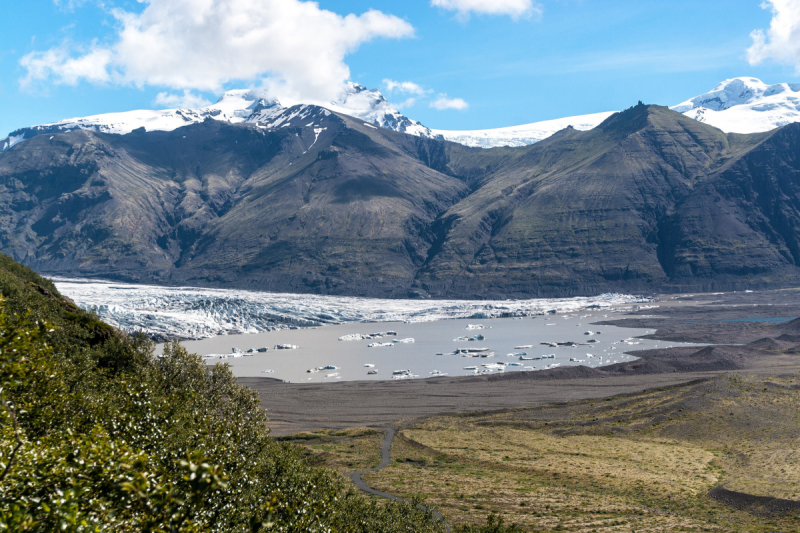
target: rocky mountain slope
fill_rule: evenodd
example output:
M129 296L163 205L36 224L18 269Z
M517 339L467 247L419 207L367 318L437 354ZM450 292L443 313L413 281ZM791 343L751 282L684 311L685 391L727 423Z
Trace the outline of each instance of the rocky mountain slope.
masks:
M125 136L86 131L37 136L0 154L0 250L43 272L72 276L94 276L133 281L367 296L505 297L578 295L612 291L704 290L800 284L800 124L754 135L728 134L663 107L640 105L607 118L598 128L583 132L568 128L530 147L482 149L399 133L315 106L298 106L282 111L280 123L235 124L209 119L168 132L135 131Z

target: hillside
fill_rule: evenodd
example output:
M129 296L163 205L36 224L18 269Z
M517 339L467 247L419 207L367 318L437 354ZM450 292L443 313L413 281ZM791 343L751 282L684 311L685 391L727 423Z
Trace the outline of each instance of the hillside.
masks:
M239 386L225 364L211 368L176 344L167 346L166 357L153 357L154 345L142 336L128 337L63 299L49 281L0 254L0 484L0 531L143 531L164 532L191 531L246 532L264 531L303 532L391 532L444 531L444 524L409 504L391 504L378 507L348 490L342 477L331 471L307 466L297 450L269 438L264 414L253 392Z
M530 147L482 149L380 129L356 119L313 106L291 108L271 128L209 120L167 132L135 131L125 136L82 131L34 137L0 154L0 248L24 263L48 274L101 277L132 281L367 296L505 297L560 296L616 291L710 290L792 285L800 282L800 181L797 158L800 126L794 124L764 134L730 135L663 107L640 105L610 117L592 131L566 129Z

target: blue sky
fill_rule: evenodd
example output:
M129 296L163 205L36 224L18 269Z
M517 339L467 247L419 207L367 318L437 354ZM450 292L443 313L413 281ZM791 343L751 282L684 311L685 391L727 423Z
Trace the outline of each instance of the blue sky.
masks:
M794 33L781 42L781 35L766 34L767 44L756 65L747 60L754 30L768 31L772 17L783 16L797 24L800 16L787 0L775 0L764 10L760 0L648 1L606 0L440 0L429 1L321 0L318 7L296 0L29 0L22 2L3 2L0 11L0 136L19 127L97 113L159 107L189 94L190 99L214 101L221 90L264 85L264 79L275 80L275 90L301 98L324 96L325 87L336 84L348 67L351 80L385 91L384 79L414 83L423 89L417 94L395 91L386 95L394 102L417 100L402 112L435 129L474 129L507 126L560 117L625 108L638 101L672 105L709 90L726 77L755 76L768 83L800 81ZM169 12L171 18L194 17L197 5L218 3L229 11L219 26L249 25L253 17L236 18L240 6L277 19L274 37L255 31L251 48L224 48L237 34L177 21L159 34L163 40L133 39L120 49L122 27L142 30L157 14ZM462 109L438 109L430 104L440 98L463 100ZM483 13L480 8L507 2L507 13ZM176 62L152 66L152 59L171 54ZM373 9L384 15L344 19L347 14L361 15ZM190 54L188 49L206 47L204 54ZM458 5L479 6L473 10L458 11Z

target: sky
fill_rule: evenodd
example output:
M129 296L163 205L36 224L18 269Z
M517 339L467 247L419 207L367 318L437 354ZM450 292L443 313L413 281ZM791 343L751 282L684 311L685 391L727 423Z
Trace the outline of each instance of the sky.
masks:
M800 82L800 0L402 0L321 0L317 3L298 0L28 0L24 2L0 1L0 137L18 128L80 116L126 110L197 106L215 101L225 89L256 88L286 103L331 101L347 80L380 90L408 116L436 129L479 129L508 126L575 115L624 109L638 102L673 105L710 90L725 78L754 76L768 83Z

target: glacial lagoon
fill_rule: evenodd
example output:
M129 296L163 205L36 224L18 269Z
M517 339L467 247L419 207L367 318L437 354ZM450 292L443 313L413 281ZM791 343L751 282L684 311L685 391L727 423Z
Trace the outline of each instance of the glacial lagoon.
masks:
M438 300L386 300L185 287L163 287L92 280L55 279L58 289L84 309L93 309L107 322L126 331L141 331L160 337L182 337L186 349L204 356L207 364L227 363L238 377L268 377L291 382L320 382L428 378L444 375L455 376L521 371L535 371L559 366L580 365L596 367L634 359L636 350L686 345L679 343L638 339L652 330L599 326L593 323L615 318L630 310L652 307L647 297L613 294L582 298L487 301ZM338 340L373 334L384 334L358 340ZM294 348L277 349L278 344Z
M603 314L567 314L542 317L498 318L476 321L472 319L455 319L416 323L389 322L352 324L225 336L183 343L190 351L207 356L207 364L228 363L236 376L244 377L269 377L292 382L323 382L355 380L428 378L440 375L460 376L490 373L540 370L557 366L580 365L595 367L636 359L625 352L686 344L634 338L653 331L607 326L595 326L591 324L604 319ZM398 333L363 340L338 340L351 334ZM296 349L275 349L278 344L296 346ZM575 343L571 345L552 346L541 343ZM482 336L483 340L457 340L476 336ZM268 352L257 352L257 348L268 348Z

